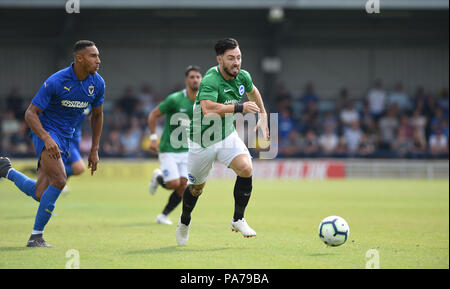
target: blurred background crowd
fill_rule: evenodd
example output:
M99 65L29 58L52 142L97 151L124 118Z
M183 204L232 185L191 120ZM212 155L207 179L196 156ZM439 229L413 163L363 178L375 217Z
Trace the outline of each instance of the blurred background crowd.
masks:
M397 82L391 87L385 87L381 79L377 79L367 93L357 98L352 98L348 87L337 90L335 100L323 99L316 93L314 83L308 81L301 92L293 94L285 84L279 84L275 101L265 103L269 113L278 113L278 158L301 157L305 158L324 157L342 158L347 157L374 158L448 158L449 108L449 100L448 91L444 88L439 91L430 91L420 85L412 94L405 91L401 82ZM180 84L164 94L155 93L150 85L146 84L139 88L127 86L120 97L113 101L107 101L105 105L104 125L100 153L102 157L136 158L141 157L157 157L149 151L147 118L150 111L170 93L183 88ZM29 135L29 129L24 120L24 111L32 99L21 94L20 89L14 87L0 105L0 130L2 137L0 144L2 155L18 157L34 157L34 151ZM80 144L81 152L86 156L90 149L91 140L90 125L88 119L83 126L83 136ZM164 123L164 116L158 120L157 133L161 135Z
M136 158L157 157L149 151L147 116L167 95L184 87L184 70L189 65L199 65L204 73L217 62L213 46L219 38L232 37L238 40L242 54L242 68L250 72L254 83L261 91L268 113L278 113L278 158L308 157L359 158L448 158L449 18L447 1L405 1L399 0L381 1L380 13L371 13L365 9L364 0L317 0L313 1L247 0L212 1L194 0L160 1L133 0L123 1L82 0L80 13L68 13L63 1L1 0L0 5L0 154L17 157L34 157L27 126L23 121L24 112L44 80L57 71L68 66L73 58L72 47L76 40L89 39L95 42L100 52L101 63L99 72L106 82L105 118L100 151L102 157ZM87 120L83 126L82 153L86 155L90 148L90 126ZM161 136L164 119L160 117L157 132Z

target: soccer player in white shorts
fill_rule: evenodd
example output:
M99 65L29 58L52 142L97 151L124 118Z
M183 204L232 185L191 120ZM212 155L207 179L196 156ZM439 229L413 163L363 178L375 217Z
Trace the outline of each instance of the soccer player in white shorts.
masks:
M152 111L148 118L148 122L151 134L150 150L159 152L160 169L155 170L149 185L149 191L152 195L156 193L158 185L173 191L169 198L168 202L163 211L156 218L157 223L170 225L172 223L168 216L176 207L181 202L183 193L185 191L188 177L187 170L187 157L188 153L187 133L192 115L192 109L202 77L199 66L189 66L185 72L185 80L186 88L180 91L171 94ZM166 119L164 128L159 145L157 141L158 137L155 133L156 121L161 116L166 113ZM185 135L180 146L173 143L172 134L178 132L180 127L184 129Z
M188 159L188 186L183 195L183 207L176 233L176 238L178 245L183 246L187 244L191 219L191 214L205 185L207 177L215 160L217 160L234 171L237 175L234 191L235 209L231 224L232 231L239 232L245 237L256 237L256 232L249 226L244 218L244 211L249 201L252 189L252 166L251 157L247 148L238 135L232 122L225 121L226 115L237 113L261 113L256 128L260 127L266 140L269 136L267 116L261 96L258 90L253 84L250 74L246 71L241 69L241 53L237 41L228 37L218 41L215 46L218 65L209 69L201 82L193 110L193 117L190 127L190 137ZM216 117L221 118L220 126L214 127L215 121L209 122L209 117ZM245 92L249 100L242 104L238 104ZM212 141L210 131L220 132L220 139L213 133Z

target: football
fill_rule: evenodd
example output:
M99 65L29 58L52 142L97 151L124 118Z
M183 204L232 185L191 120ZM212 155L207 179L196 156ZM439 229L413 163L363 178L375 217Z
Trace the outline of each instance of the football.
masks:
M349 236L350 232L349 227L346 221L342 218L338 216L329 216L322 220L319 226L319 230L318 231L320 239L328 246L340 246L346 242Z

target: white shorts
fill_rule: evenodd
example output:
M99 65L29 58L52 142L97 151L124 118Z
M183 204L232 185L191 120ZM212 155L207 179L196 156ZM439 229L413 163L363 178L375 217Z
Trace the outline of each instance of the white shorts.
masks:
M187 169L187 162L188 154L187 152L179 153L173 153L170 152L166 153L159 153L159 157L161 172L162 170L164 182L168 182L176 179L183 178L188 178Z
M189 140L188 167L188 184L193 184L197 185L202 184L205 182L215 160L217 160L228 168L234 157L243 154L247 154L251 159L251 156L245 144L239 137L236 131L235 131L223 140L206 148L201 147L200 145Z

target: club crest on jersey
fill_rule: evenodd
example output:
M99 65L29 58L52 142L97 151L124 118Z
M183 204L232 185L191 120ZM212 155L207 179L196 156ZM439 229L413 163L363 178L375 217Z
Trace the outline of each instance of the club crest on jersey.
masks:
M244 85L240 85L239 88L239 93L242 97L243 93L244 95L245 89Z
M90 85L88 88L89 94L89 96L93 96L94 90L94 85Z

